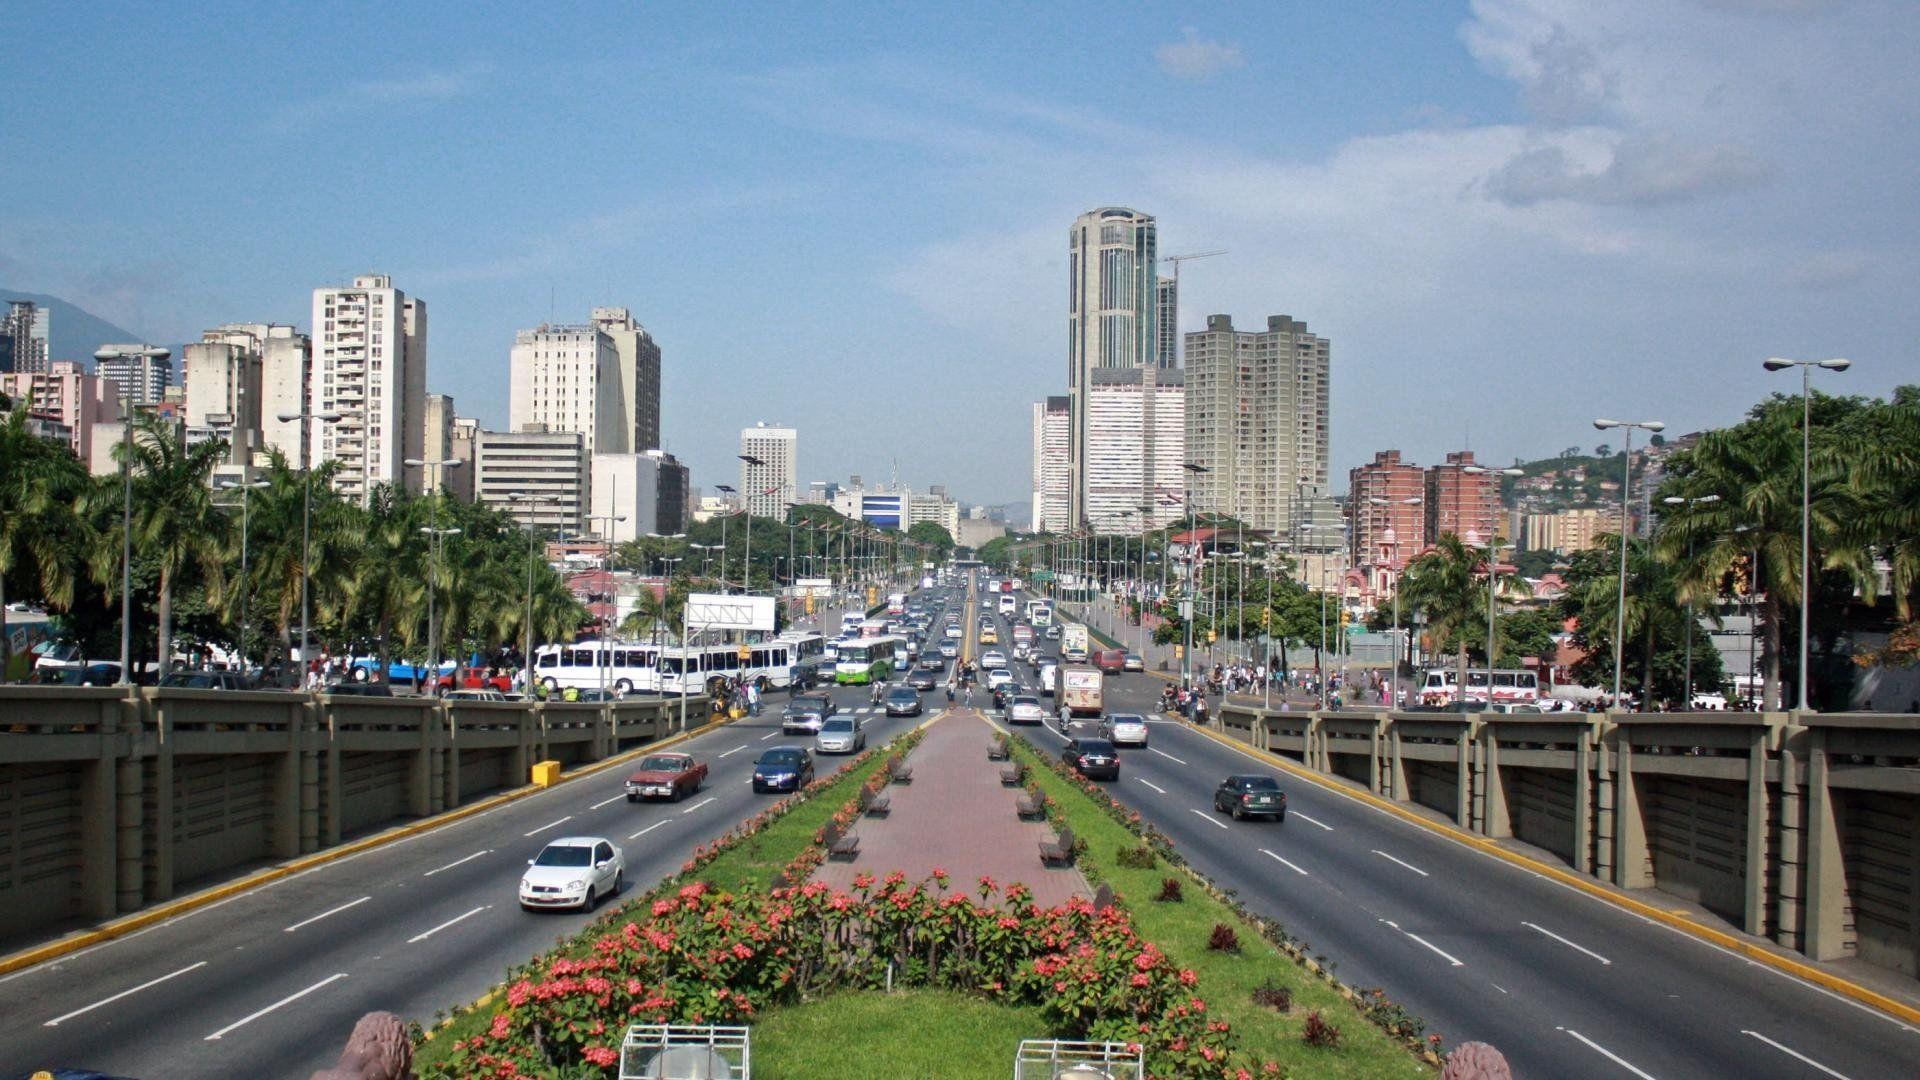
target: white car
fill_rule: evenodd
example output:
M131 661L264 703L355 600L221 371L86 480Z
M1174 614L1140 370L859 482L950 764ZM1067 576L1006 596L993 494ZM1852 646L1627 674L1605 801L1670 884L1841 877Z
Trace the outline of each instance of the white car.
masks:
M549 843L528 865L519 886L519 902L523 909L574 908L590 912L603 898L620 893L624 883L624 860L620 849L605 838L576 836L557 839Z
M959 652L958 646L950 642L945 642L939 648L939 652L942 657L949 659L953 659L957 657Z
M1117 746L1136 746L1142 748L1148 747L1149 738L1146 718L1137 714L1115 713L1107 715L1107 738Z
M863 727L857 717L848 715L834 717L825 721L816 739L815 748L818 753L855 753L865 748L865 737Z
M995 650L990 650L982 654L979 664L984 669L1002 669L1007 666L1008 660L1005 654Z
M1037 698L1029 695L1019 695L1012 698L1008 711L1008 722L1016 724L1043 724L1047 716L1047 711Z
M1011 686L1015 680L1012 672L1004 667L986 669L986 685L989 690L996 689L1003 686Z
M963 631L958 625L949 624L944 629L944 637L948 639L959 639L963 637Z

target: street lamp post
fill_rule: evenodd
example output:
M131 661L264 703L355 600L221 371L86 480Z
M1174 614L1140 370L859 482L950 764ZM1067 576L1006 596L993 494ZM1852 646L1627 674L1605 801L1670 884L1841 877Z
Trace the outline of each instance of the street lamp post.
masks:
M461 530L457 528L441 529L438 524L439 500L444 481L444 469L461 467L465 463L458 458L435 459L409 459L403 459L403 464L416 468L431 467L434 471L431 487L430 525L419 530L430 537L430 567L427 592L429 601L428 625L429 694L438 693L440 652L437 623L437 576L444 573L444 565L441 558L443 536L458 534Z
M1486 650L1487 664L1487 695L1489 708L1493 702L1497 601L1496 595L1497 573L1497 548L1504 546L1497 543L1497 524L1489 521L1487 551L1488 589L1488 633ZM1525 474L1520 468L1493 469L1477 466L1464 466L1462 472L1475 475L1486 474L1501 476L1520 476ZM1461 687L1459 700L1464 701L1466 687ZM1496 492L1496 507L1500 501Z
M1810 712L1809 632L1812 601L1810 578L1810 430L1811 370L1816 367L1842 373L1852 365L1848 359L1796 360L1775 357L1764 360L1763 367L1770 372L1798 366L1803 376L1802 516L1801 527L1799 666L1798 671L1797 711Z
M1634 422L1601 418L1592 422L1597 430L1624 429L1622 501L1622 513L1619 536L1620 555L1618 569L1619 576L1616 603L1616 625L1614 638L1613 677L1613 709L1621 708L1623 650L1627 565L1627 548L1629 540L1632 432L1637 429L1656 434L1664 429L1664 423L1656 420ZM1642 703L1644 707L1648 688L1642 687Z
M310 615L309 582L311 575L310 539L312 459L312 435L310 430L301 434L303 499L301 580L301 635L300 662L303 670L310 666ZM309 410L279 413L278 418L282 423L301 422L305 424L315 420L329 424L339 422L346 414L340 411L328 410Z
M1193 478L1211 471L1208 467L1187 461L1183 466L1188 478L1185 496L1188 524L1187 580L1183 601L1187 609L1184 620L1185 626L1185 641L1182 657L1182 685L1192 692L1192 677L1193 625L1198 606L1194 599L1197 550L1194 513Z
M719 578L722 592L727 592L726 569L727 538L728 521L733 514L729 511L722 514L722 534ZM718 484L715 489L727 495L737 494L736 489L729 485Z
M1390 561L1388 569L1392 576L1392 615L1393 623L1390 636L1397 644L1400 640L1399 609L1399 593L1401 581L1401 568ZM1389 710L1400 707L1401 702L1398 682L1401 659L1401 646L1396 644L1391 669ZM1424 504L1423 496L1411 496L1398 500L1400 504L1410 506ZM1370 503L1383 507L1390 505L1390 500L1375 496L1368 499ZM1398 555L1398 538L1396 534L1395 561ZM1488 693L1491 698L1491 682Z
M1690 710L1693 702L1692 652L1694 624L1694 604L1690 594L1687 603L1687 623L1685 632L1684 691L1684 708ZM1676 496L1664 497L1662 501L1665 505L1686 506L1690 509L1693 505L1714 503L1721 500L1717 493L1692 498ZM1688 558L1690 563L1693 556L1693 538L1691 533L1688 538Z
M238 643L240 664L243 674L247 669L247 641L250 622L250 603L251 583L249 579L249 523L250 491L271 486L267 481L238 482L232 481L222 481L219 486L223 489L230 490L238 489L241 493L242 523L242 556L240 573L241 591L241 611L239 639Z
M132 442L134 380L131 375L121 388L123 511L122 538L120 686L132 685L131 636L131 488L133 457ZM168 359L172 353L164 348L147 346L129 349L101 348L94 353L97 360L148 358L156 361ZM159 665L163 672L168 657L159 657Z

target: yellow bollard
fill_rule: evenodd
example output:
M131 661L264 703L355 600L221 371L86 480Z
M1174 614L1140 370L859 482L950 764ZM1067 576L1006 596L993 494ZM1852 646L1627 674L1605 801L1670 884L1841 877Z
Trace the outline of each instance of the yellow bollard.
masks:
M538 787L550 787L560 779L561 773L561 764L556 761L549 760L535 763L532 768L531 782Z

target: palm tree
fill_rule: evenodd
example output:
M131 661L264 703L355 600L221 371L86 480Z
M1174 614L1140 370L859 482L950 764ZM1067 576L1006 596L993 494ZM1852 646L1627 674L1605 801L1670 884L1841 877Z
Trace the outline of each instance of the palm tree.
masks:
M395 633L398 629L409 645L414 644L425 613L424 547L411 502L386 485L377 485L371 493L364 512L365 527L344 580L342 621L364 618L371 622L377 659L376 681L387 681Z
M1676 567L1658 558L1651 543L1628 538L1626 604L1620 607L1620 580L1618 570L1621 538L1618 534L1599 537L1598 563L1607 569L1578 581L1564 603L1564 610L1575 618L1592 656L1611 653L1616 625L1623 628L1623 642L1639 642L1641 671L1637 686L1629 678L1622 683L1636 692L1642 712L1649 708L1654 694L1654 665L1656 633L1663 629L1684 631L1685 622L1690 616ZM1632 647L1623 645L1623 667L1631 657Z
M667 581L658 595L649 589L640 593L636 610L622 625L621 632L636 637L664 628L678 636L677 630L681 625L688 592L687 583L681 577Z
M341 464L330 460L307 474L292 468L277 449L272 451L264 478L270 486L251 495L252 539L250 574L255 577L261 592L272 602L281 656L292 656L293 630L299 617L302 582L306 581L310 593L332 594L354 537L356 514L336 497L329 483ZM308 485L312 487L311 541L303 551L302 525Z
M0 681L4 681L10 658L5 586L8 575L21 566L31 567L42 595L61 607L71 603L76 570L72 551L62 540L73 533L73 505L88 479L77 458L62 445L30 431L25 404L13 408L0 423Z
M209 478L228 450L225 440L213 440L186 447L180 429L170 421L150 413L134 417L130 439L114 447L115 456L125 464L129 454L132 473L131 532L133 550L158 564L158 625L157 658L160 675L170 668L173 596L182 573L197 567L209 580L220 577L228 523L225 514L214 505ZM113 596L120 583L118 569L122 554L120 529L112 527L100 531L95 541L92 561L94 576ZM122 498L118 483L96 485L89 494L95 502L118 501Z
M1433 639L1432 647L1436 653L1451 645L1456 653L1456 702L1463 701L1467 683L1468 649L1476 631L1486 623L1488 586L1481 578L1489 563L1482 549L1467 545L1457 534L1442 533L1431 548L1408 564L1400 584L1410 620L1413 612L1423 613ZM1500 592L1526 594L1530 589L1517 573L1500 573L1494 587ZM1497 642L1485 642L1489 671L1498 650Z

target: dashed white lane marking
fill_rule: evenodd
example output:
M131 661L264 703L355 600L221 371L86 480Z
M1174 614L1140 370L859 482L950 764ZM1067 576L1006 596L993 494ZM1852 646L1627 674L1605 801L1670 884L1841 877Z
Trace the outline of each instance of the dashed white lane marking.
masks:
M45 1022L43 1026L54 1027L64 1021L84 1014L181 975L191 972L207 965L207 961L203 960L165 975L156 978L52 1019Z
M205 1037L204 1041L216 1041L235 1030L292 1002L300 999L334 982L348 977L348 973L337 973L251 1014Z
M453 862L426 872L421 876L426 877L433 876L441 872L458 866L491 853L491 849L486 849L464 857Z
M723 752L716 756L723 759L732 754L737 753L748 748L748 744L742 744L729 750Z
M1523 922L1522 925L1530 928L1596 960L1605 965L1611 965L1611 960L1564 937L1531 922Z
M669 823L666 821L659 821L642 829L628 837L629 841L634 840L648 833Z
M429 938L435 934L491 907L491 905L481 905L406 940L408 944L414 944Z
M1139 777L1132 777L1134 779L1150 788L1156 792L1163 795L1167 794L1166 789L1160 787L1152 782Z
M782 733L778 731L775 731L763 736L760 741L768 741L777 737Z
M1291 816L1301 819L1326 831L1334 831L1333 827L1322 822L1304 813L1294 810Z
M1405 930L1392 920L1380 920L1388 926L1432 952L1447 960L1451 966L1457 967L1464 966L1464 962L1441 949L1417 935Z
M716 801L717 796L710 796L705 799L681 811L683 815L690 814Z
M1189 808L1190 812L1200 816L1207 822L1223 829L1229 828L1225 823L1218 821L1215 817L1208 813L1194 808Z
M1838 1080L1850 1080L1845 1075L1829 1067L1755 1031L1742 1029L1742 1034L1750 1036Z
M539 833L558 826L573 819L573 815L568 815L544 825L543 825L523 834L524 837L530 837Z
M1656 1080L1652 1076L1575 1030L1558 1026L1555 1030L1562 1030L1604 1056L1616 1064L1644 1080Z
M591 805L589 810L597 810L603 807L626 797L624 792L620 792L613 796Z
M1430 876L1428 872L1379 849L1370 849L1372 853L1380 856L1402 867L1425 877Z
M1188 764L1186 761L1153 747L1146 748L1151 752L1183 766Z
M284 928L284 932L290 933L310 924L321 920L369 901L373 897L369 895L340 905L329 910L313 916Z
M1307 871L1288 860L1267 849L1261 848L1261 852L1303 876L1310 876Z

